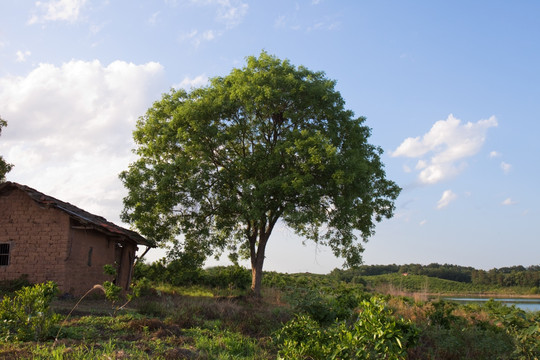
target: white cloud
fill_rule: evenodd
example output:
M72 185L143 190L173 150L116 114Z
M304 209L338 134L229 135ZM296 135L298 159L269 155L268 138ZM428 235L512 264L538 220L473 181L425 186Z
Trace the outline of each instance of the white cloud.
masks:
M191 3L202 6L214 6L216 9L216 20L224 24L228 28L232 28L240 24L243 19L247 14L249 7L247 3L241 0L191 0ZM176 5L176 2L173 2L173 5Z
M194 78L187 77L182 80L179 85L175 85L172 87L179 89L177 88L182 88L189 91L193 88L201 87L207 84L208 82L208 77L204 74L200 75L199 75Z
M204 41L210 41L222 35L222 32L218 32L211 30L207 30L203 32L199 32L198 30L192 30L191 32L185 33L180 36L180 41L191 40L192 44L196 47L197 47Z
M466 166L465 159L478 153L485 141L486 133L489 128L498 126L495 116L473 123L461 124L460 120L451 115L445 120L437 121L428 132L421 137L406 138L390 156L397 157L419 158L416 168L419 172L418 179L422 184L433 184L447 179L460 173Z
M228 28L236 27L243 19L246 15L249 7L248 4L242 1L228 0L216 0L217 4L219 4L217 19L222 22L225 23Z
M509 173L512 167L512 165L503 161L504 162L501 162L500 166L504 173L507 174Z
M510 197L506 199L500 204L507 206L517 204L517 202L513 200Z
M437 205L437 209L441 209L445 207L446 207L457 198L457 195L450 190L445 190L447 191L444 191L441 198L438 202Z
M3 118L9 122L0 140L0 154L16 166L7 176L8 180L22 183L101 215L116 222L122 206L124 189L117 175L134 159L131 151L133 147L132 134L137 118L141 116L162 91L162 65L152 62L140 65L118 61L103 66L99 61L71 61L58 67L50 64L41 64L26 76L0 78L0 106Z
M50 0L48 1L36 1L35 4L38 14L34 14L29 21L28 24L41 23L47 21L55 21L59 20L63 21L74 22L78 20L81 8L83 7L87 0Z
M25 62L27 57L31 55L31 52L29 51L24 51L24 52L19 50L19 51L16 52L16 61L19 62Z
M489 155L490 158L496 158L501 156L501 153L500 153L496 151L491 151Z

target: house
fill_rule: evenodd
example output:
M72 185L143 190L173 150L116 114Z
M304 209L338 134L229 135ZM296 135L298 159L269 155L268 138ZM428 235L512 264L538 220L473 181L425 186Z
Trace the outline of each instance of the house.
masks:
M29 282L36 283L52 280L57 283L61 292L76 295L82 295L96 284L100 284L107 280L114 280L115 284L127 290L131 280L133 266L138 245L153 246L150 242L135 232L116 225L99 216L87 212L75 206L39 192L27 186L11 182L0 183L0 280L13 280L27 274ZM116 279L104 274L103 266L107 264L115 265L117 272Z

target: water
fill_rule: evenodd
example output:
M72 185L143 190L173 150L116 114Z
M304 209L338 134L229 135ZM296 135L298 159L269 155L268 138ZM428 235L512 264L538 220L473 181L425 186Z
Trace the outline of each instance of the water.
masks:
M494 298L493 300L502 302L506 305L511 306L513 305L523 310L533 312L540 311L540 298ZM462 297L450 297L443 299L457 302L463 304L476 303L480 303L487 302L491 298L484 298Z

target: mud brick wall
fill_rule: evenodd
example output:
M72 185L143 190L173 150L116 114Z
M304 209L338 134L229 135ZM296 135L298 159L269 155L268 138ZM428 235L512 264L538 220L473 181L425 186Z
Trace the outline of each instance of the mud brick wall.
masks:
M70 235L70 250L67 258L66 265L65 291L74 294L83 294L97 284L101 284L105 281L113 281L115 277L105 274L103 269L104 265L119 265L117 284L127 290L130 281L131 269L136 249L136 245L123 242L121 248L116 244L120 243L114 238L108 237L104 234L95 230L89 229L82 229L72 228Z
M26 194L18 189L0 195L0 243L10 243L10 254L9 265L0 267L0 280L9 280L16 279L24 274L28 274L28 280L33 283L43 282L49 280L54 280L62 289L65 271L65 262L70 219L68 215L54 208L41 207Z
M115 258L115 242L108 239L103 233L90 229L71 229L70 237L70 251L66 263L65 291L74 294L83 294L97 284L101 284L105 281L112 281L114 277L104 274L103 266L107 264L114 264Z

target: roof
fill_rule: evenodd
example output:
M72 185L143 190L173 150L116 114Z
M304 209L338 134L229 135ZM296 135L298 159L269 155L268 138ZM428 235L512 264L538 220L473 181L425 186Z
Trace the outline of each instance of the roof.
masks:
M10 189L18 189L26 193L32 200L41 205L50 208L56 208L68 214L71 218L75 219L81 223L92 227L97 230L105 233L109 235L124 237L142 245L153 247L152 243L134 231L121 227L111 222L100 216L92 214L69 203L57 199L42 193L30 187L13 182L9 182L0 183L0 193Z

